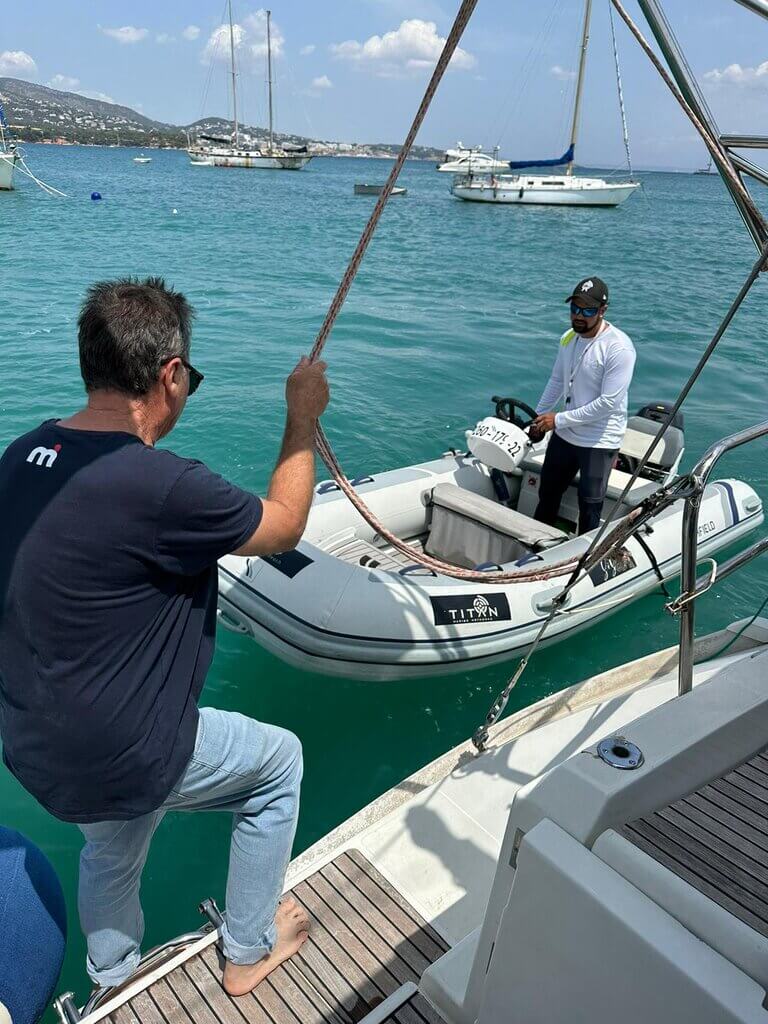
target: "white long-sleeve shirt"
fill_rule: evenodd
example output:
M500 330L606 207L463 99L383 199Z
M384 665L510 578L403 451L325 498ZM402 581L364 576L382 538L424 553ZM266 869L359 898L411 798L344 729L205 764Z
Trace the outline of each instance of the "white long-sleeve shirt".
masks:
M579 447L619 449L626 430L628 390L632 379L636 358L635 346L626 334L605 320L604 327L594 339L585 339L572 330L567 331L561 338L553 371L537 406L537 413L550 412L562 402L563 410L555 414L555 430L560 437Z

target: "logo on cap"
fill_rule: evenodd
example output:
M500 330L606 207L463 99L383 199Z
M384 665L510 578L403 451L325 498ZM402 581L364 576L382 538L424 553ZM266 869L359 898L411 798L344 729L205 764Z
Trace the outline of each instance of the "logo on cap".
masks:
M594 282L591 280L587 280L582 284L581 289L582 292L586 292L594 287Z

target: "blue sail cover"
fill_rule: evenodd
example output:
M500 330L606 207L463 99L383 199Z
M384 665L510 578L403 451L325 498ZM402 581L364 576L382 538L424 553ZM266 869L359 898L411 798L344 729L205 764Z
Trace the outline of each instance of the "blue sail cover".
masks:
M532 167L543 167L556 166L572 162L574 157L574 147L572 144L565 153L560 158L544 160L514 161L509 161L509 167L514 170Z

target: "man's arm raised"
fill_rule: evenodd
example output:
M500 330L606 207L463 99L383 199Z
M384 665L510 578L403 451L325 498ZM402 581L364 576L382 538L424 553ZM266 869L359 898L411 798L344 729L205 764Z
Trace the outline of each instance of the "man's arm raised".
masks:
M302 358L286 382L287 419L280 454L271 478L267 496L263 503L263 515L257 530L234 554L244 556L271 554L294 549L304 532L313 497L315 477L314 458L314 437L317 421L328 404L329 391L325 374L326 362L310 363L306 356Z

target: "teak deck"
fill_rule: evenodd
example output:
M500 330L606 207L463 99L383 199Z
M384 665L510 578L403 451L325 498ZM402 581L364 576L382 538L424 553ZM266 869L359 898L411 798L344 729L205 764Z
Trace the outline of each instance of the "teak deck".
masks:
M417 982L424 969L446 951L447 945L359 852L351 849L296 886L291 894L305 907L313 921L310 936L298 954L268 977L251 995L234 998L227 995L221 985L220 955L214 945L185 962L107 1017L110 1024L355 1024L407 981ZM393 1024L441 1024L441 1018L421 996L416 994L386 1019Z
M728 773L658 811L630 823L619 830L626 838L663 865L762 935L768 937L768 747Z

